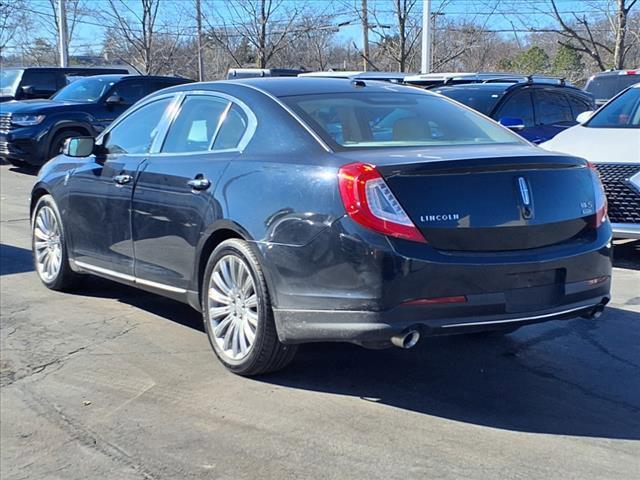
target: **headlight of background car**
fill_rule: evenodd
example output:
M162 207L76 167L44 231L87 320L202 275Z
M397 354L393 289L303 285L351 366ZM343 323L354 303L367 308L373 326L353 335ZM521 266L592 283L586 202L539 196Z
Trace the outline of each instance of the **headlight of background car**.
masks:
M45 115L28 115L24 114L22 115L15 115L11 117L11 123L18 126L31 126L36 125L40 123L45 119Z

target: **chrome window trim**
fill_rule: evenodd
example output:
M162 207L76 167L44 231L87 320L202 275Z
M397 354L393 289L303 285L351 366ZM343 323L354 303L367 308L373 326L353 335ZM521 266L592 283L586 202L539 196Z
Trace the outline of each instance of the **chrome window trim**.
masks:
M223 81L216 82L231 85L236 85L248 88L261 93L271 99L281 107L295 119L316 141L324 150L330 153L333 153L333 149L326 143L322 139L306 122L287 105L269 92L260 88L251 85L238 82L221 80Z
M236 147L227 149L215 149L211 148L223 124L218 125L214 134L210 148L207 150L203 150L179 152L161 152L163 151L152 152L153 157L191 155L235 152L242 153L253 137L257 128L257 118L251 109L241 100L236 97L222 92L202 90L195 90L191 91L179 92L185 99L190 96L206 96L220 98L226 100L228 104L223 113L228 112L234 104L241 108L247 117L247 126L244 133ZM162 145L169 129L179 114L180 108L172 118L163 134Z

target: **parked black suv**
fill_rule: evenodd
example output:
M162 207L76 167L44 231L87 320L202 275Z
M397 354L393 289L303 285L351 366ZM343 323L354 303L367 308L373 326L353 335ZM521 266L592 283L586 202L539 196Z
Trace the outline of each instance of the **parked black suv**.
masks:
M29 67L27 68L2 68L0 72L0 102L15 100L49 98L55 93L66 86L78 77L82 77L107 74L128 74L129 70L122 68L70 67L66 68L52 67Z
M100 75L77 80L61 90L49 100L29 100L18 102L7 102L0 104L0 157L15 165L40 165L59 153L66 139L75 136L95 136L130 106L148 94L167 87L192 82L190 79L171 77L127 75Z
M577 124L576 117L582 112L596 109L593 95L570 85L560 79L525 77L519 80L509 81L505 79L490 80L483 83L473 83L439 87L432 90L464 104L490 117L515 131L528 140L536 144L549 140L563 130Z
M598 107L604 104L628 87L640 82L640 69L632 70L611 70L598 73L590 77L584 89L595 96L595 102Z

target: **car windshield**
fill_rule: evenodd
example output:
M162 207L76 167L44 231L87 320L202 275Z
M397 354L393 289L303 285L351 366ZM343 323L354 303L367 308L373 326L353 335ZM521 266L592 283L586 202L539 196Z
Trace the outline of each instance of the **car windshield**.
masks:
M17 86L19 85L23 70L17 69L0 69L0 95L5 96L10 96L14 97L16 92Z
M489 90L484 87L478 87L468 86L470 87L440 88L433 91L444 95L468 106L486 115L490 114L504 93L498 90Z
M74 81L62 89L51 98L60 101L67 101L87 103L93 103L99 100L114 83L113 79L109 79L94 77L88 77Z
M640 128L640 87L636 87L629 89L611 101L599 110L585 125L592 128Z
M587 83L585 90L593 94L596 100L608 100L626 88L640 81L640 76L632 75L602 75L600 76L596 76Z
M335 148L398 147L465 145L498 144L516 144L525 143L518 136L488 120L469 109L461 107L439 96L426 93L405 93L391 91L371 93L363 92L322 94L286 97L281 98L312 127L324 140Z

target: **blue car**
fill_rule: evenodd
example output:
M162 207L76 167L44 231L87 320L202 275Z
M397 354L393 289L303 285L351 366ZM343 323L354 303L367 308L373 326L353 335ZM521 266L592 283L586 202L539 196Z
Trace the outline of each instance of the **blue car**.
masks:
M439 87L433 90L468 106L490 117L516 132L529 141L538 144L549 140L562 131L577 124L576 118L580 113L596 109L593 95L567 84L561 80L536 80L528 76L520 81L491 81L484 83L473 83Z

